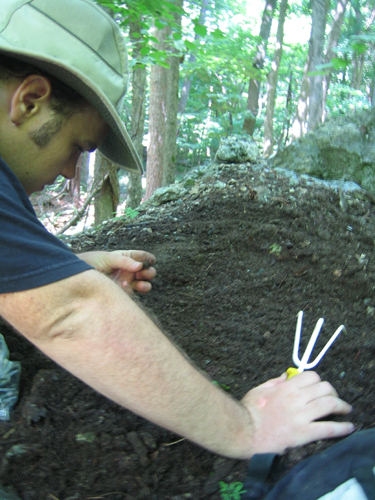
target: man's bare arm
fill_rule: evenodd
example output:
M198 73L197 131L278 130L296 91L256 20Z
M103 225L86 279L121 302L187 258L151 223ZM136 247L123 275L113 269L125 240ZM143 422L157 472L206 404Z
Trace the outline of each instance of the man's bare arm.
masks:
M217 453L234 458L249 458L254 452L283 451L287 447L306 443L316 439L345 435L354 429L350 423L318 422L313 421L331 413L349 413L350 407L338 398L332 387L313 373L301 374L288 381L281 377L249 392L242 402L235 401L214 385L190 363L134 302L108 278L92 270L49 285L28 291L0 295L0 313L17 329L45 353L66 369L100 392L128 409Z

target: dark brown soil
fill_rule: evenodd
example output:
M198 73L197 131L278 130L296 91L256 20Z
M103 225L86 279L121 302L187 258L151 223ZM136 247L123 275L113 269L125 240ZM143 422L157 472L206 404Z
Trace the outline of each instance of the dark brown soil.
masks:
M264 167L230 165L219 167L210 175L200 179L182 199L147 211L133 221L118 220L107 224L92 234L86 233L69 241L74 250L136 248L149 250L157 256L157 275L152 292L140 300L157 316L165 330L212 379L225 386L231 395L239 399L251 388L279 374L290 366L297 312L304 309L304 338L309 337L319 316L325 319L320 347L342 322L348 331L341 335L316 370L334 385L341 397L355 406L350 418L360 430L374 425L375 349L374 313L375 263L374 257L375 231L374 206L368 201L341 192L341 209L339 193L301 179L297 182ZM22 362L21 398L9 422L0 422L0 476L3 486L12 485L22 500L47 500L220 499L219 482L242 481L248 463L218 457L165 430L159 428L108 401L54 364L25 340L3 327L12 358ZM287 467L330 444L324 441L289 452L284 460Z

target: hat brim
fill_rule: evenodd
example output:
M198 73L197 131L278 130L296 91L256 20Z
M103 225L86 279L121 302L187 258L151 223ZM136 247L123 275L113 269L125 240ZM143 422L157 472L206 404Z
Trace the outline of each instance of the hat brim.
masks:
M99 87L95 86L83 73L79 73L76 69L65 66L55 59L42 55L28 54L26 50L19 51L7 43L0 35L0 52L31 64L55 77L73 89L81 95L96 109L106 122L110 128L110 130L104 142L99 149L102 154L121 168L131 173L141 175L143 171L142 163L127 131L123 122L112 104Z

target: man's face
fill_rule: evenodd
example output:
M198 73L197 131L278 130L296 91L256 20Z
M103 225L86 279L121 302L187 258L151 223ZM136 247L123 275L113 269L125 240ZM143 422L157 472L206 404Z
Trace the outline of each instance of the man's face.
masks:
M25 189L28 195L36 191L42 190L45 185L52 184L58 176L62 175L68 179L74 178L76 166L80 154L85 151L94 151L102 144L109 130L108 126L95 109L89 105L66 119L58 116L50 117L40 126L36 129L28 132L29 144L24 154L17 158L16 168L10 163L11 167Z

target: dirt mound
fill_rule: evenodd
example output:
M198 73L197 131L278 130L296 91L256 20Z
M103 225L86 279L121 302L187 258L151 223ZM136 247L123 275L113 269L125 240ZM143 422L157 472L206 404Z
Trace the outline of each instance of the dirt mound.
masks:
M149 250L157 256L157 276L151 293L140 299L158 318L163 328L188 354L200 368L238 399L251 388L278 375L290 366L297 312L305 310L303 333L308 338L320 316L326 319L319 348L342 322L348 333L341 335L317 369L321 376L335 386L340 396L355 406L351 418L359 430L374 425L375 362L374 299L375 275L374 247L375 241L374 206L349 194L339 193L303 179L290 178L267 168L247 165L219 165L214 172L194 183L181 199L149 210L130 222L120 219L69 241L74 250L136 248ZM242 481L247 463L218 457L118 407L93 391L54 364L20 336L2 327L13 359L20 360L23 367L20 400L9 422L0 422L1 483L13 486L23 500L154 499L219 499L219 481ZM287 467L330 444L324 441L289 452L284 460Z

